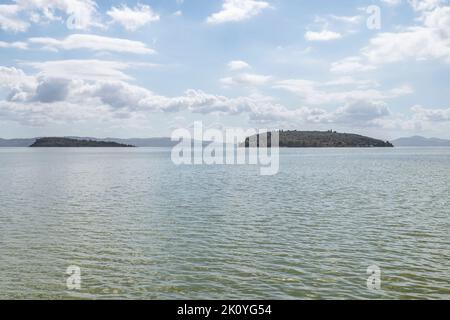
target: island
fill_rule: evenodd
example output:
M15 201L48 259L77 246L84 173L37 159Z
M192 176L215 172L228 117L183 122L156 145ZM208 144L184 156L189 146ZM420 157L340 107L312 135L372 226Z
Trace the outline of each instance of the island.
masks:
M34 143L29 146L32 147L102 147L109 148L126 147L126 148L135 147L132 145L124 144L116 143L118 142L104 141L86 140L82 140L67 138L49 137L44 138L38 138Z
M392 143L356 134L344 133L340 133L331 130L327 131L299 131L295 130L291 131L280 130L279 133L279 147L282 148L359 148L382 147L394 147ZM271 147L271 132L267 132L267 141L268 147ZM246 138L245 143L245 147L249 148L250 138L255 138L255 136ZM259 147L259 135L256 135L257 145Z

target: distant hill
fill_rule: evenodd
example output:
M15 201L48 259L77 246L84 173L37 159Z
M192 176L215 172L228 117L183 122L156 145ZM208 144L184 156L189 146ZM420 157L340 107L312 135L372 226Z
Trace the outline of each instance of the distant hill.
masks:
M82 140L66 138L49 137L47 138L40 138L35 141L30 147L133 147L135 146L125 144L121 144L114 142L99 141L89 140Z
M171 141L171 138L167 137L163 137L159 138L132 138L128 139L110 138L101 139L104 141L111 141L119 143L131 144L137 147L172 147L178 144L180 142L176 141Z
M435 138L427 138L420 136L413 136L411 137L406 137L397 139L393 141L392 141L395 146L402 147L450 147L450 140L447 140Z
M295 148L326 147L393 147L393 145L389 142L371 138L355 134L343 133L339 133L332 131L279 131L280 141L280 148ZM245 144L247 148L249 145L249 138L247 138ZM269 136L268 141L270 147L270 138ZM259 143L259 134L257 137Z
M34 143L36 139L35 138L25 139L1 139L0 137L0 147L27 147Z

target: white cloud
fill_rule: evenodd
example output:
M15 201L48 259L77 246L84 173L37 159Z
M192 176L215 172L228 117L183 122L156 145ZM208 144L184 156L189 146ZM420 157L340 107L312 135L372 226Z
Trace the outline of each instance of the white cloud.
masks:
M368 80L356 79L350 76L342 76L338 78L323 83L324 86L354 86L359 89L364 89L374 87L379 87L380 86L378 82L374 80Z
M363 17L359 15L353 16L343 16L331 15L331 18L337 21L346 23L351 24L357 24L361 22L363 18Z
M39 62L23 62L22 65L31 67L39 71L39 74L46 77L55 78L77 79L88 80L128 80L133 79L122 71L130 67L130 65L124 62L97 60L63 60Z
M381 33L371 39L369 45L362 49L362 54L367 57L370 62L376 64L390 63L408 60L441 60L450 64L450 7L446 6L438 6L440 1L412 1L413 8L421 13L420 19L422 25L407 27L398 32L391 32Z
M87 30L93 27L103 27L102 23L98 21L97 14L97 5L95 1L91 0L18 0L19 5L26 10L31 11L35 14L40 14L42 20L61 20L64 18L58 15L59 12L64 13L67 18L67 22L70 26L70 28L77 30Z
M415 132L422 131L434 132L438 134L447 133L450 120L450 108L446 109L439 109L427 108L417 105L411 108L411 115L400 113L396 113L388 117L375 120L375 121L380 127L391 130L395 129L406 130Z
M376 101L355 101L348 103L344 106L338 109L334 114L334 122L342 122L354 124L357 123L366 124L371 121L381 118L389 116L391 113L385 102Z
M274 86L274 88L285 90L294 94L301 98L303 102L309 105L317 105L343 103L347 103L357 101L381 101L394 98L412 93L412 89L407 86L402 86L391 90L383 91L371 88L359 88L346 90L328 89L329 83L320 83L313 81L301 79L279 80Z
M365 20L363 15L341 15L329 14L327 15L316 15L313 22L305 28L308 30L304 33L304 38L309 41L328 41L337 40L343 38L344 36L353 34L358 32L359 27L364 20Z
M53 50L57 50L61 49L65 50L84 49L98 51L107 51L123 53L150 54L156 52L152 49L148 48L146 44L142 42L125 39L106 37L88 34L73 34L62 40L51 38L29 38L29 43L42 45L46 49Z
M6 87L11 88L21 84L25 82L27 77L25 73L21 70L13 67L8 67L0 66L0 87ZM29 78L33 79L33 76Z
M135 31L140 28L151 22L159 21L160 16L154 12L150 6L146 5L138 4L135 8L130 8L124 4L120 7L113 7L106 13L114 20L112 21L122 25L126 30L131 31Z
M444 1L440 0L408 0L408 1L415 11L419 11L432 10L440 6Z
M171 112L188 111L194 113L206 114L215 113L230 115L247 114L250 121L266 122L292 119L293 114L297 116L296 121L309 118L310 120L317 119L324 111L313 109L303 108L293 111L266 98L257 96L230 98L223 96L211 94L198 90L187 90L182 96L170 97L158 95L144 88L116 80L92 79L88 81L70 78L62 79L56 77L52 74L44 73L34 76L28 76L21 70L13 68L1 68L0 73L0 85L4 83L9 91L14 92L15 96L9 93L6 101L0 101L0 118L19 122L26 125L40 126L47 125L51 122L66 123L81 121L92 119L111 122L115 119L144 118L155 112Z
M64 125L83 122L90 120L102 123L107 122L111 124L114 119L114 113L109 112L109 109L105 106L96 104L82 105L65 101L60 101L52 103L44 103L38 102L26 103L22 102L0 101L0 119L9 121L13 121L25 126L38 127L45 127L52 123L57 124Z
M421 27L412 27L403 32L397 33L381 33L370 41L370 45L362 50L362 53L368 58L370 62L377 64L392 63L411 59L419 61L420 60L441 59L450 64L450 44L440 33L433 29Z
M333 73L344 73L349 74L347 73L364 72L371 71L376 69L376 67L368 63L363 63L362 59L360 57L354 56L352 57L348 57L339 61L332 63L330 70Z
M250 66L247 62L240 60L234 60L230 62L229 62L228 66L230 70L234 71L239 70L250 68Z
M429 11L422 15L421 19L423 22L425 27L434 29L437 31L443 32L447 37L450 36L450 8L448 5L443 7L438 7L431 11Z
M0 41L0 48L11 48L24 50L28 49L28 47L27 43L23 42L8 42Z
M450 108L446 109L428 109L421 106L415 106L411 108L411 109L414 114L414 118L425 121L438 122L449 122L450 120Z
M28 22L22 20L17 16L20 11L20 7L18 5L14 5L0 4L0 29L10 32L23 32L27 30L29 26Z
M62 21L61 12L67 21L67 25L74 29L86 30L92 27L102 27L102 25L97 19L97 6L95 2L91 0L15 0L15 4L9 5L0 5L0 28L6 31L19 32L24 32L28 30L30 23L38 23L50 21ZM23 19L28 16L28 21Z
M281 122L287 125L292 124L296 125L303 124L344 124L352 127L365 128L369 126L379 126L382 120L389 118L391 112L385 103L381 102L352 101L334 111L329 111L319 108L313 108L303 107L295 109L288 109L281 105L271 104L262 105L258 110L250 114L250 118L254 121L265 123Z
M7 96L7 100L12 101L23 101L28 99L37 86L37 80L35 77L26 75L21 69L4 67L0 67L0 88L6 89L8 91Z
M205 114L246 115L249 121L254 123L279 125L324 124L342 124L354 127L381 126L392 125L394 120L389 121L391 113L383 101L368 99L373 96L387 97L393 93L371 95L355 94L338 108L334 112L319 108L301 107L290 109L278 103L272 98L259 95L233 98L207 93L200 90L187 90L183 95L171 97L156 94L148 89L106 77L86 75L83 70L79 76L68 77L70 73L74 72L83 64L66 61L67 65L73 65L73 69L61 69L61 65L45 62L40 65L34 65L40 72L34 76L27 75L21 69L0 67L0 86L8 90L6 100L0 102L0 118L18 122L30 126L43 126L53 123L65 124L74 122L97 121L104 123L121 125L138 120L145 124L152 113L187 111L193 113ZM426 113L427 118L439 120L448 116L448 111L443 110L438 113ZM304 85L312 88L319 95L323 93L316 82L303 80ZM342 99L345 94L332 91L326 99ZM99 61L91 61L84 64L98 70ZM297 80L297 86L302 82ZM436 114L442 114L439 118Z
M381 0L381 1L389 6L397 6L401 4L402 2L402 0Z
M308 30L305 34L305 39L309 41L327 41L336 40L342 38L342 35L339 33L327 30L323 30L319 32L309 31Z
M231 77L221 78L221 83L228 86L236 85L251 86L256 86L263 85L269 82L272 78L271 76L268 76L256 74L242 73L244 74L239 74Z
M213 14L207 18L207 22L211 24L219 24L227 22L235 22L245 20L257 15L262 11L270 7L269 3L264 1L248 0L224 0L221 11Z

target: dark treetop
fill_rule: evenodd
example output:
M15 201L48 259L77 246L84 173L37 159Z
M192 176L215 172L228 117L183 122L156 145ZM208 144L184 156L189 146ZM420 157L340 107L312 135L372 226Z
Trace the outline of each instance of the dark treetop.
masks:
M113 142L100 141L88 140L81 140L66 138L47 137L49 138L39 138L29 147L133 147L135 146Z
M340 133L333 131L279 131L280 142L279 146L283 148L322 147L393 147L393 145L389 142L371 138L356 134ZM271 133L269 133L267 139L268 145L270 148L270 137ZM249 138L247 138L245 144L247 148L249 145ZM258 145L259 147L259 135L257 135Z

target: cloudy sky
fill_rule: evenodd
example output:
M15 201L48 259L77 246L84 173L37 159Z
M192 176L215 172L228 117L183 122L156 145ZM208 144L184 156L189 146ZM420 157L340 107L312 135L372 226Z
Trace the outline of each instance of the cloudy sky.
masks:
M199 119L210 127L236 127L334 130L359 133L387 139L416 134L450 138L450 6L445 0L315 0L152 0L130 1L56 0L0 0L0 138L58 135L72 135L106 137L139 137L168 136L174 128L187 127Z

